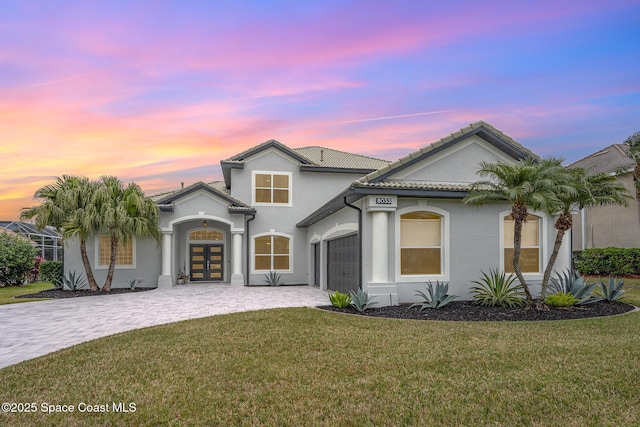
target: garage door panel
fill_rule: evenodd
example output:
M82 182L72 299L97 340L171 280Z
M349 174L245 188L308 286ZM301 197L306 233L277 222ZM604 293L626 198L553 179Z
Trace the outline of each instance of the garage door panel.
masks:
M359 240L357 235L351 235L345 237L333 240L327 242L328 264L328 289L347 293L350 291L356 291L359 287L359 265L358 250Z

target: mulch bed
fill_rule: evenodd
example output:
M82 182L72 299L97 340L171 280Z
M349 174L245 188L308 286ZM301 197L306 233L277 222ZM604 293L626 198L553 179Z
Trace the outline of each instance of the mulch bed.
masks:
M398 306L371 308L362 313L358 313L352 306L345 309L339 309L333 306L323 306L318 308L331 311L354 314L372 317L425 320L464 321L524 321L577 319L608 316L622 314L634 310L634 305L617 302L598 302L584 306L574 307L563 309L551 308L547 311L539 311L535 309L491 307L480 306L468 301L455 301L439 309L427 309L420 311L418 307L410 308L410 304L402 304Z
M49 298L53 299L70 298L93 296L97 296L128 293L141 292L152 290L157 288L143 287L138 287L133 290L129 288L112 288L109 292L85 290L71 291L56 289L45 290L37 293L25 295L17 296L14 298Z

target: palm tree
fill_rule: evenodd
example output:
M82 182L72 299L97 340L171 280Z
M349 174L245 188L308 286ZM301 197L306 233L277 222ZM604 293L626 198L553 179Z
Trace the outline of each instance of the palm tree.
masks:
M67 175L58 178L55 183L37 190L34 197L42 201L40 205L22 210L21 219L29 220L35 218L35 225L41 229L48 225L62 230L63 238L77 238L80 243L80 251L88 282L92 291L99 291L87 254L86 242L88 237L96 233L99 227L99 216L93 206L92 201L97 187L95 183L86 178Z
M588 175L584 169L580 168L567 169L568 174L566 176L569 180L566 184L570 185L575 191L557 193L555 202L548 207L547 213L558 217L554 225L557 230L554 247L544 272L539 303L543 304L550 276L566 231L572 229L572 211L594 206L615 205L628 205L628 201L632 198L624 186L614 175L603 173Z
M632 174L635 187L635 194L638 207L638 217L640 222L640 131L631 135L622 143L628 146L627 156L634 161L634 168Z
M145 196L140 187L136 183L131 183L125 186L118 178L111 176L103 176L99 182L99 187L95 199L95 208L100 212L101 232L107 233L110 237L110 260L106 279L101 291L110 292L116 261L117 248L119 243L127 243L134 237L152 237L160 242L162 235L158 226L159 218L157 205L149 198Z
M478 174L485 179L472 184L470 191L463 200L464 204L481 205L491 202L502 201L511 203L511 216L514 221L514 236L513 267L516 275L524 289L528 305L533 305L533 299L522 273L520 263L522 227L527 218L529 209L540 210L547 210L554 201L557 193L561 191L573 191L564 184L566 171L560 159L551 158L540 161L530 158L510 164L500 162L496 163L482 162Z

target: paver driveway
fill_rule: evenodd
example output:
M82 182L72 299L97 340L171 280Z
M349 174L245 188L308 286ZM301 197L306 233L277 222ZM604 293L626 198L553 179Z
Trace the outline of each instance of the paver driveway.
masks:
M327 305L329 301L326 292L310 286L256 287L233 286L225 284L191 284L183 286L137 293L53 300L5 305L0 306L0 368L33 358L89 340L125 331L183 320L229 313L274 308Z

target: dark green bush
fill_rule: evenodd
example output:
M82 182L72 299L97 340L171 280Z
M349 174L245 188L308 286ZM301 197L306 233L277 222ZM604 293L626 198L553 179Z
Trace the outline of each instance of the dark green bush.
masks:
M574 252L574 268L584 275L619 276L640 275L640 248L630 248L632 249L608 247L610 248L594 248Z
M42 281L50 282L55 284L62 282L63 272L63 265L62 261L44 261L40 266L40 277Z
M4 232L0 232L0 285L5 286L18 286L23 284L29 271L34 267L34 261L38 251L32 246L30 241L20 236Z

